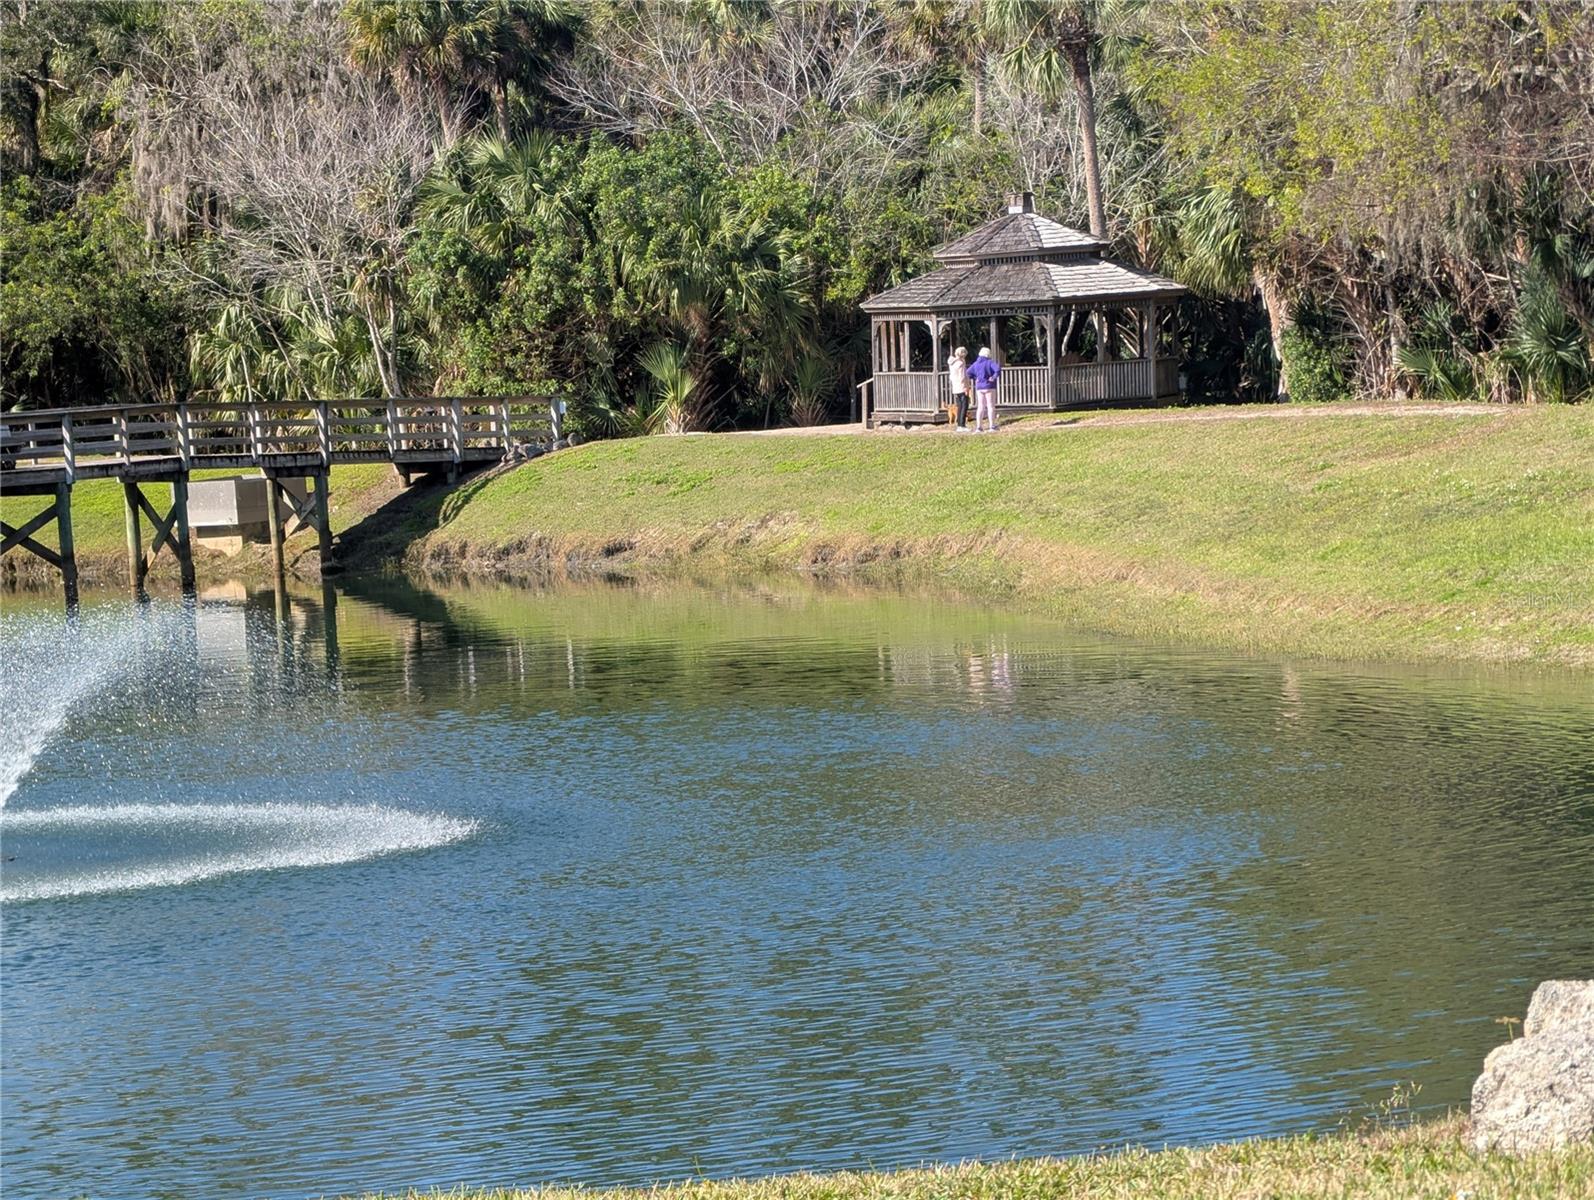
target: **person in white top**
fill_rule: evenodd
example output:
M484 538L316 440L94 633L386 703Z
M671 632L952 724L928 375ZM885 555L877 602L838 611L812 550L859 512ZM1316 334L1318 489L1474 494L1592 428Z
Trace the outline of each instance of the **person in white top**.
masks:
M949 400L948 405L948 422L956 431L967 432L970 382L967 377L967 348L960 346L955 349L948 365Z

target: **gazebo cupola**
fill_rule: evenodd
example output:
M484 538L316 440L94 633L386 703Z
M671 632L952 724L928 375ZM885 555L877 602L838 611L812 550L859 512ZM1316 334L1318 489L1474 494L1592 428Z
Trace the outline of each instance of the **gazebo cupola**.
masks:
M1104 241L1035 213L1032 192L1011 196L1004 215L934 250L940 268L868 298L861 306L871 317L872 377L866 385L865 415L880 421L922 422L939 420L950 395L944 367L954 346L967 345L971 357L984 344L1003 366L997 406L1005 412L1172 402L1180 395L1179 366L1173 355L1174 304L1187 290L1173 280L1103 258Z

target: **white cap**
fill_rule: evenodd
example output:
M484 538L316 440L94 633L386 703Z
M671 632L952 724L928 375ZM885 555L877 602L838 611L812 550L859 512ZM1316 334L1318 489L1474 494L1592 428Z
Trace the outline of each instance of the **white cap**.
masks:
M990 352L989 348L982 346L977 354L980 356L989 356Z

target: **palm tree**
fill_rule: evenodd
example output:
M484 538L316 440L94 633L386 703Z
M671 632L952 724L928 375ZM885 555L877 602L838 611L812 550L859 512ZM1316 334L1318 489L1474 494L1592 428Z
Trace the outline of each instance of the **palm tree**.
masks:
M1263 251L1264 241L1258 235L1241 199L1229 188L1213 186L1194 193L1175 211L1173 237L1179 275L1198 290L1213 294L1239 297L1254 292L1260 295L1269 321L1272 350L1277 370L1276 399L1288 400L1288 370L1285 337L1294 322L1279 263Z
M453 81L464 81L470 73L466 65L490 50L493 23L484 17L482 3L441 0L349 0L343 12L349 29L349 55L357 67L390 78L401 93L414 101L429 95L448 143L453 143L460 134L460 113L450 93Z
M1003 64L1017 78L1035 88L1045 99L1058 100L1069 88L1074 92L1079 120L1091 234L1104 239L1107 235L1097 138L1097 119L1091 67L1091 55L1100 41L1095 3L1090 0L984 0L983 18L997 36L1008 45Z
M667 433L683 433L699 428L702 418L701 405L696 397L699 389L699 378L689 365L688 351L683 346L662 341L652 347L641 357L640 364L657 385L658 393L645 419L648 432L655 432L660 426Z
M553 162L555 143L549 135L539 131L512 141L486 135L469 139L422 186L420 206L423 215L446 228L465 235L486 255L503 256L535 222L560 220L569 215L565 189Z
M972 131L978 137L983 131L985 96L985 65L996 30L984 15L983 0L903 0L886 11L894 37L901 44L920 54L946 57L966 71L973 102Z
M391 78L397 88L412 98L429 95L436 109L449 143L462 133L458 91L484 91L490 96L500 139L511 139L509 85L513 78L543 71L548 67L547 48L566 37L578 18L578 7L570 0L348 0L343 12L350 31L349 53L356 66Z

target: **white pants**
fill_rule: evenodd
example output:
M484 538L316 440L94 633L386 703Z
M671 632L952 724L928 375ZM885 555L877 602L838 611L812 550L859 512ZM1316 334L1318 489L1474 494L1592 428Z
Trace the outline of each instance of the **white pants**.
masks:
M994 390L977 390L976 395L976 408L975 427L979 428L982 419L987 421L990 429L996 429L995 402L996 394Z

